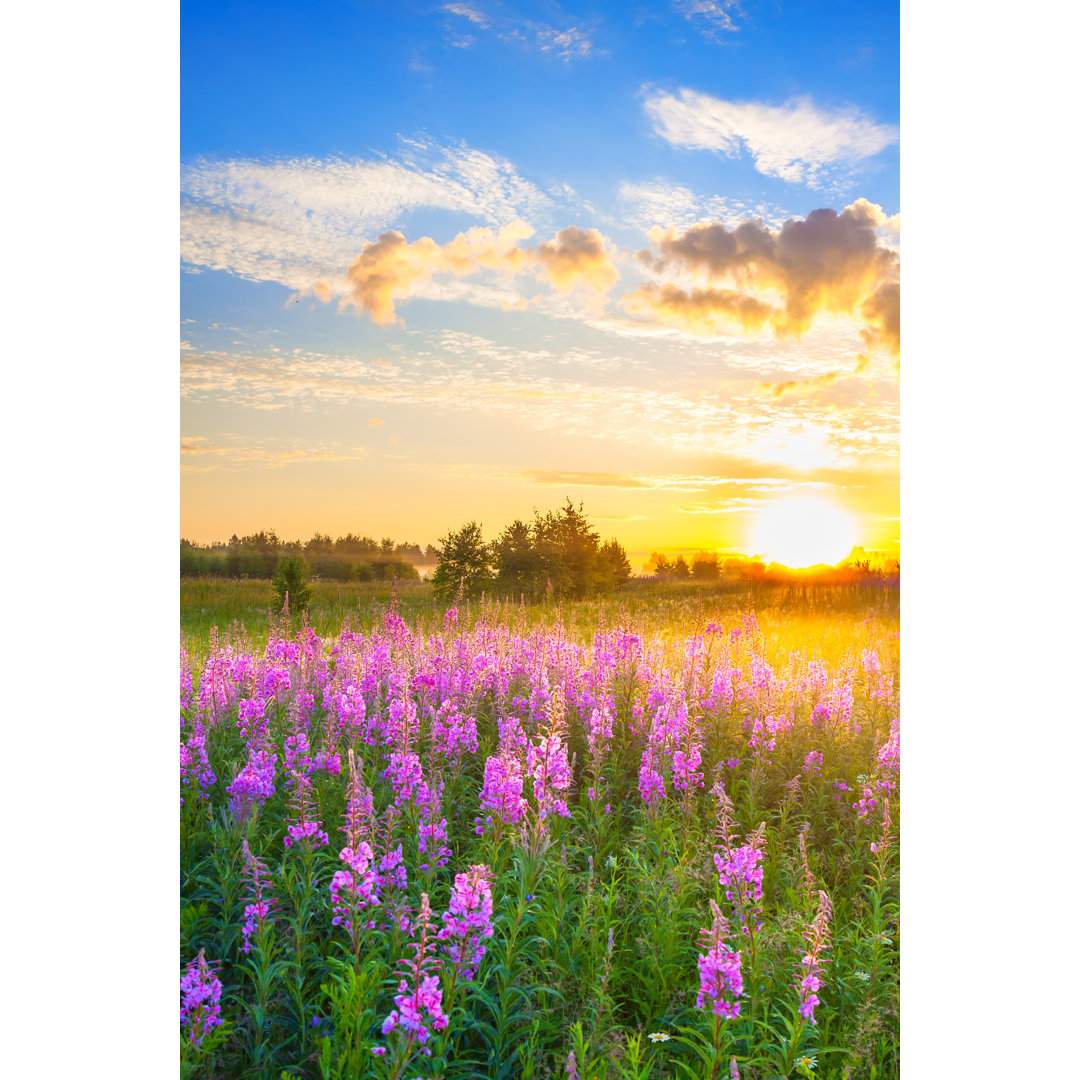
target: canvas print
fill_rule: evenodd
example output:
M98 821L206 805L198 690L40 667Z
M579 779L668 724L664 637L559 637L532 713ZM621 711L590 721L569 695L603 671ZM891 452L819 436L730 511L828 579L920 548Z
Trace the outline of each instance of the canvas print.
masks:
M899 5L750 0L181 3L180 292L180 1071L186 1077L345 1080L801 1078L886 1080L900 1076L899 747Z

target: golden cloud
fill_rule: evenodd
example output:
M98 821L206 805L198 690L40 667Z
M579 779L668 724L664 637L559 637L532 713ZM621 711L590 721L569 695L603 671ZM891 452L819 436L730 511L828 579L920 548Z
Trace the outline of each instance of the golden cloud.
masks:
M771 306L749 295L727 289L699 288L684 290L670 284L659 286L648 284L623 297L626 308L633 314L651 314L666 322L678 325L700 334L713 334L727 325L733 325L753 333L776 317L776 311Z
M540 244L534 251L543 273L558 292L565 294L579 284L599 292L605 292L614 286L619 276L602 236L597 229L582 230L575 225L561 230L551 242Z
M595 228L586 231L574 226L562 230L550 241L530 248L519 245L534 232L526 223L516 220L496 231L486 227L472 227L441 246L427 236L410 243L402 233L391 229L365 245L346 271L351 292L340 301L341 307L352 305L367 313L380 326L397 322L394 301L409 295L415 284L429 280L434 273L463 277L484 269L512 276L532 272L564 294L579 285L600 292L608 291L619 280L613 257L600 233Z
M649 237L657 251L640 251L636 258L654 274L690 273L711 287L686 289L672 284L644 286L624 298L628 308L701 334L715 330L714 312L720 321L734 321L750 331L768 322L778 338L802 336L822 313L860 316L867 326L862 333L868 349L887 348L894 356L899 354L899 256L879 242L878 230L893 225L881 208L861 198L839 213L832 209L812 210L804 220L789 219L778 231L748 220L730 230L719 222L693 226L683 231L654 229ZM772 307L753 296L754 292L778 299ZM734 284L737 291L713 286L723 282Z

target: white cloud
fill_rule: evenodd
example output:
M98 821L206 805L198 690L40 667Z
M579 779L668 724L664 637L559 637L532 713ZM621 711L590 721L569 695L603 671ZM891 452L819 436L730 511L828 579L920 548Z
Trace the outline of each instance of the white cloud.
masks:
M647 232L654 227L684 229L704 221L721 221L730 228L747 219L756 218L764 220L772 227L778 228L789 215L781 209L759 203L751 206L744 202L715 195L701 196L685 186L658 179L649 181L620 183L617 195L617 204L620 221Z
M816 399L771 398L754 379L712 380L706 392L698 381L674 380L674 370L659 387L647 372L639 382L630 366L618 374L590 364L585 354L570 365L559 364L559 350L529 350L500 345L479 336L448 331L441 334L418 333L409 349L396 356L394 363L299 350L288 355L217 351L181 354L181 395L186 403L272 410L330 406L363 406L365 417L393 405L458 417L469 424L476 415L500 417L537 431L656 447L697 456L706 454L757 462L756 471L729 474L761 477L760 465L774 464L782 469L763 475L777 477L806 467L895 469L898 446L898 394L894 384L852 380L854 386L874 386L875 393Z
M733 14L742 14L738 0L674 0L674 9L691 22L698 18L705 24L703 31L707 37L717 37L720 32L736 32L740 28L733 22Z
M443 11L466 19L480 29L493 30L500 41L515 44L521 47L551 53L568 62L574 59L585 59L598 55L607 55L595 51L590 31L577 25L557 27L547 23L525 20L520 22L511 17L485 13L460 3L443 4ZM461 39L448 38L448 43L452 46L461 47Z
M553 205L551 198L523 177L505 160L464 145L441 147L424 141L403 139L397 159L198 160L182 168L181 258L190 265L226 270L252 280L277 282L293 289L310 288L318 279L342 279L350 261L372 235L398 222L407 212L421 208L442 209L500 226L520 218L534 219L547 213Z
M489 25L484 14L463 4L455 3L445 4L443 8L446 12L460 16L467 19L478 26L483 29L487 29Z
M895 126L878 124L857 108L818 108L809 97L798 97L779 107L753 101L743 102L727 101L684 88L677 95L657 91L646 99L644 107L658 134L677 147L716 150L735 158L746 148L759 172L816 188L824 187L861 161L898 142L899 132Z

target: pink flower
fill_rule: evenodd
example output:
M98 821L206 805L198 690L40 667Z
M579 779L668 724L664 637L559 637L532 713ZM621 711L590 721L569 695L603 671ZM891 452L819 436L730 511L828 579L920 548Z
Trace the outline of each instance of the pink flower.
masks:
M702 944L708 948L698 956L699 978L700 984L696 1001L696 1008L708 1008L711 1002L711 1012L718 1017L731 1019L740 1015L740 998L743 987L741 972L741 953L733 950L722 940L728 929L726 921L715 901L709 900L714 917L712 927L702 931Z
M220 1013L221 983L205 960L205 952L201 949L198 955L189 965L179 984L182 996L180 1015L181 1028L186 1028L186 1035L190 1043L196 1046L201 1045L203 1038L216 1026L221 1025Z
M461 978L469 980L475 977L476 970L486 951L481 942L494 934L492 922L493 908L489 867L483 864L470 866L468 872L456 875L448 911L442 916L443 926L437 937L447 943L444 947Z

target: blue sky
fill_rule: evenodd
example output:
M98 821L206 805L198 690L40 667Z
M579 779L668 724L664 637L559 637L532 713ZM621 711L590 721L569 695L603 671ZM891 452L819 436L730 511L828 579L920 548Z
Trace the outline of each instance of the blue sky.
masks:
M288 536L355 529L426 543L473 516L490 532L572 496L632 550L746 550L755 516L778 498L813 495L843 508L868 547L898 544L899 7L674 0L663 4L185 4L181 6L182 532L200 541L269 526ZM749 229L735 256L725 253L741 223Z

